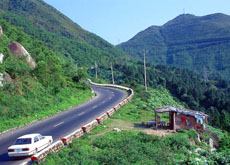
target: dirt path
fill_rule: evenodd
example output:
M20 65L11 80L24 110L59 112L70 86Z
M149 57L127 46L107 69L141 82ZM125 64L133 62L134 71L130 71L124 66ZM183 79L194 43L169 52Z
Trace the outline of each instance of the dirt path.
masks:
M144 132L150 135L160 136L162 136L160 137L173 134L167 130L160 129L156 130L155 130L151 128L146 128L143 124L139 123L137 123L130 121L126 121L118 119L111 119L111 123L110 121L105 127L106 129L102 132L98 134L94 135L95 136L101 136L109 132L113 131L114 128L118 128L122 131L123 130L131 130L139 132Z

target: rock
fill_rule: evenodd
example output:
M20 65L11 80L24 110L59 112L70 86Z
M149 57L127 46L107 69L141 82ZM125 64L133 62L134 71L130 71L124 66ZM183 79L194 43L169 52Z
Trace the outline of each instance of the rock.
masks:
M200 148L196 148L194 152L197 153L200 151L204 151L204 150Z
M0 55L0 64L2 64L4 56L1 52Z
M189 142L191 146L192 145L196 145L195 140L194 142L193 140Z
M98 147L95 146L93 147L94 151L98 151Z
M113 128L113 131L119 132L122 131L118 128Z
M196 133L198 142L201 142L200 137L200 136L201 135L197 134Z
M5 78L7 82L13 82L13 81L10 75L6 72L4 72Z
M32 68L35 68L36 66L35 60L33 59L27 51L20 43L16 42L12 42L8 45L8 49L9 48L11 53L15 55L16 57L24 55L25 57L26 55L26 60L30 65Z
M4 74L2 73L0 73L0 87L3 87Z
M210 147L210 148L214 148L213 140L210 138L206 141L207 143Z
M201 161L201 159L197 158L194 159L199 162Z
M6 72L2 73L0 73L0 87L3 87L4 85L4 81L11 82L13 81L10 75Z
M211 147L210 152L216 152L216 148L212 148Z
M0 28L0 37L3 33L3 31L1 25Z
M207 141L206 139L206 143L210 146L211 149L208 151L212 152L216 152L216 148L214 147L214 143L212 139L210 137Z

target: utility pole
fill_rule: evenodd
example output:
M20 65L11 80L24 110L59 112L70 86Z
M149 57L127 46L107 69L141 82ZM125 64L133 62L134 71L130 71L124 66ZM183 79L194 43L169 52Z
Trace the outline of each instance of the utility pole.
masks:
M147 51L145 50L144 50L144 69L145 83L145 90L147 93L147 79L146 66L146 55Z
M97 75L97 66L98 68L96 61L95 62L95 68L96 80L98 76Z
M78 64L76 62L76 76L78 76Z
M113 85L114 83L114 79L113 68L112 61L111 63L111 68L112 80Z
M203 70L203 76L206 81L210 80L208 78L208 72L206 67L204 65Z

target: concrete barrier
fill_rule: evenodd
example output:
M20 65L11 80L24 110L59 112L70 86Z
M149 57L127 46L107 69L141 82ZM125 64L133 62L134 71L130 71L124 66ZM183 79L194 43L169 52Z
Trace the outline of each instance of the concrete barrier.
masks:
M70 143L75 139L79 138L84 135L84 133L82 129L79 129L70 134L62 138L61 137L61 141L62 141L64 145L68 145Z
M101 124L105 122L103 121L106 121L109 117L106 113L102 115L97 118L97 120L98 118Z
M40 163L44 158L45 157L50 153L53 152L57 152L61 149L60 148L64 146L63 142L60 140L52 144L51 145L40 152L36 154L31 157L32 162Z
M90 133L95 127L99 125L97 121L95 120L93 120L93 121L89 123L82 127L82 130L86 133Z
M116 111L112 108L112 109L109 110L107 114L108 114L109 117L113 115Z
M99 84L92 82L89 78L88 80L92 85L101 86L118 88L129 91L130 93L130 95L125 99L117 105L111 109L110 109L105 113L101 115L97 118L89 123L81 127L81 129L79 129L68 135L62 138L58 141L54 143L45 149L31 157L32 162L40 163L49 153L54 152L58 152L62 146L70 144L74 139L76 139L81 137L85 134L83 133L88 133L92 131L94 128L100 124L101 124L114 114L117 110L130 101L134 95L134 93L132 89L118 85L108 84ZM91 88L90 88L93 94L94 92L92 88Z

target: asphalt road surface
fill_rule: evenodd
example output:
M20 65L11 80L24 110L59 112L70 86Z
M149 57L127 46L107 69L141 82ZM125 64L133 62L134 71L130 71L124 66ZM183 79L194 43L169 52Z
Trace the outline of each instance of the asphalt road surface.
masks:
M13 159L8 157L7 150L9 146L13 144L18 137L26 134L33 133L39 133L43 135L47 136L51 135L55 141L59 140L63 137L76 130L82 127L82 126L95 119L100 115L104 113L109 109L113 107L123 100L127 96L126 92L118 89L102 87L92 86L93 90L96 92L97 96L83 104L77 107L73 108L69 110L47 119L29 125L0 135L0 165L23 164L21 163L26 162L31 158L27 158Z

